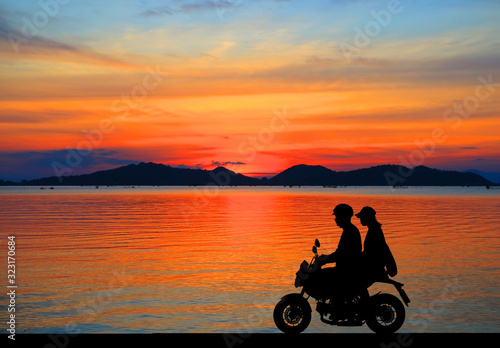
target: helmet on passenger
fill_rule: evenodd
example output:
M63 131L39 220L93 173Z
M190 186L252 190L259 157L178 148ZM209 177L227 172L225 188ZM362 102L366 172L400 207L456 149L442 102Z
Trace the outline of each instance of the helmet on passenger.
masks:
M365 217L368 218L374 218L376 214L376 212L372 207L366 206L364 207L363 207L359 213L355 214L356 217L361 218Z

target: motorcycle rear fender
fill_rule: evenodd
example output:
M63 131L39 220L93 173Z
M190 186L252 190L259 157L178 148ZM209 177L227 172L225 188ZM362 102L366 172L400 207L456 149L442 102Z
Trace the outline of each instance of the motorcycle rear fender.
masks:
M405 291L402 287L402 283L401 286L395 286L404 302L408 308L410 302L411 302L408 296Z
M407 307L411 301L403 288L404 284L393 280L391 279L385 279L379 282L381 282L391 284L396 288L402 299L406 305Z
M306 298L304 298L302 294L296 293L290 293L292 294L288 294L282 297L279 302L280 303L287 300L301 301L305 301L306 302L309 309L312 313L312 310Z

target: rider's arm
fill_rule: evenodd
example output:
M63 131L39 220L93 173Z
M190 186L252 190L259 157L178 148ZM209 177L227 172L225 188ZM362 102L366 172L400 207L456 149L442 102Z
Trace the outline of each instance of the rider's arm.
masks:
M334 252L329 255L328 256L327 261L325 262L330 263L337 261L336 260L336 252Z
M331 253L333 254L327 255L322 255L318 257L318 262L323 265L327 263L330 263L335 262L335 252Z

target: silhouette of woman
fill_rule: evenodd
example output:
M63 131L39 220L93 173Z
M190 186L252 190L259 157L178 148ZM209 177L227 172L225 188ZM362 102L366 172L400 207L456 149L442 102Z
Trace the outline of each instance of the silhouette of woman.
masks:
M361 257L362 259L364 278L368 281L369 285L378 278L386 277L386 272L385 268L387 263L387 257L388 247L380 224L375 217L376 211L371 207L367 206L362 208L359 213L354 215L360 219L361 225L369 227L363 244L363 249Z

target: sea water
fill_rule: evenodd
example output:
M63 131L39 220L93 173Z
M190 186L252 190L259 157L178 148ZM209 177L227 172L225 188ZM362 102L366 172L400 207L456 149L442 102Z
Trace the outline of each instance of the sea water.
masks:
M330 214L337 203L349 203L357 213L365 205L373 207L397 262L399 272L395 279L401 282L411 300L401 332L498 332L500 328L499 254L500 190L494 187L412 187L396 189L385 187L106 187L1 187L0 192L1 251L3 263L0 274L7 284L7 238L15 235L16 328L18 333L119 333L278 332L271 316L275 305L283 295L301 290L294 287L295 274L301 262L312 258L311 247L317 237L321 243L320 253L328 254L335 250L341 233ZM371 332L367 327L333 327L320 322L311 299L313 319L306 332ZM369 291L398 294L391 285L379 285ZM2 322L8 321L8 297L4 296L0 317ZM353 217L364 239L367 230Z

